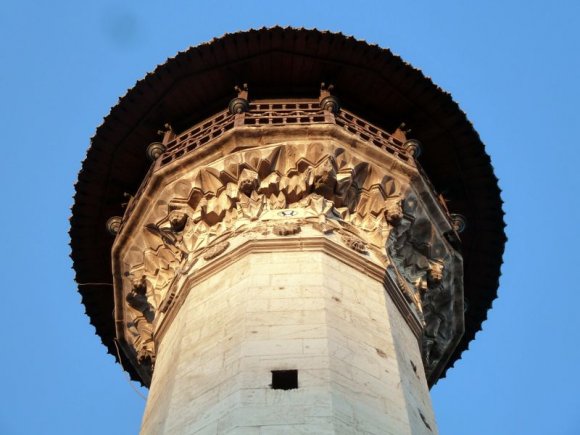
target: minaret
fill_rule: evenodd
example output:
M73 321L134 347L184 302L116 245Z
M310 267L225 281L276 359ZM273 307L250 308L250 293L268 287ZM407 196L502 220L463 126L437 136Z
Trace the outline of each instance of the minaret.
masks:
M497 180L476 132L450 97L391 52L333 33L275 28L228 35L182 53L156 69L126 94L98 129L79 177L71 222L72 254L79 283L111 282L112 286L80 286L87 312L103 341L133 377L150 388L141 433L145 435L178 434L288 434L305 433L434 434L438 431L428 391L460 355L479 328L495 295L505 235Z

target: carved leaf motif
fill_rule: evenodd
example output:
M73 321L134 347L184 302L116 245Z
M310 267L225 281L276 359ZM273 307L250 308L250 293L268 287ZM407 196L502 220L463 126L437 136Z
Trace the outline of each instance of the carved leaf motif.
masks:
M228 241L224 241L216 244L207 249L207 250L203 256L204 260L208 261L220 255L224 252L226 251L230 244Z
M278 224L274 225L273 230L274 234L281 236L285 236L292 235L296 234L300 232L300 226L296 223L281 223L283 224Z
M366 244L360 239L352 235L346 234L345 233L342 237L343 242L349 247L354 250L360 253L367 253L367 251Z

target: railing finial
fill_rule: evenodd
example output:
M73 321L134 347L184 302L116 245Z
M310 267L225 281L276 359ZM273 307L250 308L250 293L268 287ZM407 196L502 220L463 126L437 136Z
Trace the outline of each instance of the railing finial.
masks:
M237 93L237 97L232 99L229 104L228 107L230 114L234 115L243 113L249 111L248 90L248 86L245 82L241 87L237 85L233 88Z
M118 216L113 216L107 220L106 224L106 228L109 233L114 236L115 236L119 233L122 223L122 217Z
M150 161L153 162L164 153L166 148L164 144L159 142L153 142L147 146L146 153L147 156Z
M162 143L164 145L165 145L175 138L175 134L172 127L170 123L165 123L162 129L158 130L156 134L163 136Z
M320 94L319 98L320 106L324 111L334 114L338 113L340 109L340 105L339 100L335 97L331 93L335 86L331 84L327 85L322 81L320 89Z

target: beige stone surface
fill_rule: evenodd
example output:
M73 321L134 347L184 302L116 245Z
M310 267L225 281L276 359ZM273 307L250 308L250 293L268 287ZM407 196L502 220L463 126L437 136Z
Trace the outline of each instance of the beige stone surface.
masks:
M181 305L159 341L154 374L142 427L142 435L191 434L437 434L417 338L392 301L380 280L323 251L287 251L279 248L269 252L250 252L188 289ZM298 369L298 389L285 391L271 389L271 370Z

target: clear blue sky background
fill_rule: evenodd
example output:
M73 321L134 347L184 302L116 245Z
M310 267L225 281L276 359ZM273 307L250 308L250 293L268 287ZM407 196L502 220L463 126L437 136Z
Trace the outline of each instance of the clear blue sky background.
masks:
M475 125L487 147L503 190L509 237L498 298L481 333L453 370L431 390L441 435L580 434L580 403L578 311L580 304L578 277L579 193L580 10L579 1L360 1L215 1L0 1L0 183L2 195L0 263L2 267L0 331L1 358L0 433L6 435L137 434L145 401L133 391L121 369L106 352L87 320L73 281L67 234L73 186L91 136L116 99L149 71L174 53L228 32L278 24L334 30L392 49L451 93Z

